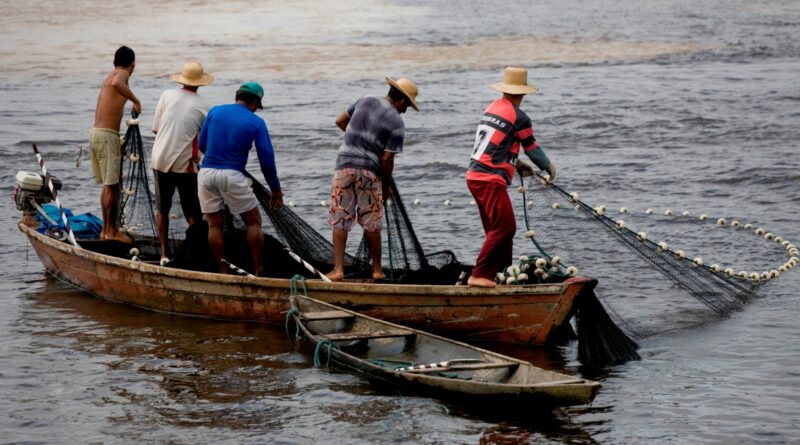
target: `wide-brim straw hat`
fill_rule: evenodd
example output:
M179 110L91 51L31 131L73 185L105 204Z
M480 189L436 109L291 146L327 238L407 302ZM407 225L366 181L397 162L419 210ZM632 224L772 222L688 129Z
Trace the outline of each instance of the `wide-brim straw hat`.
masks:
M528 84L527 79L528 76L527 69L515 67L508 67L504 69L503 81L498 83L492 84L491 87L496 90L505 93L515 95L523 95L537 92L539 88Z
M190 61L185 63L181 73L171 74L170 79L181 84L189 86L203 86L211 84L215 78L212 74L205 72L203 66L198 62L194 61Z
M418 89L414 82L406 78L401 78L396 81L386 76L386 81L390 86L395 88L405 95L408 99L412 107L417 111L420 111L415 100L418 94Z

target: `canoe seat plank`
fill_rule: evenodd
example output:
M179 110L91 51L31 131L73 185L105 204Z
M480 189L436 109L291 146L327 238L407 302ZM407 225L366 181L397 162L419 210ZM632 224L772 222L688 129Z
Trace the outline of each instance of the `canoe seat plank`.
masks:
M301 314L301 319L308 321L334 320L337 319L350 319L354 318L354 315L343 311L333 310L332 311L308 312Z
M417 335L413 332L400 330L388 330L386 331L360 332L345 332L341 333L319 334L322 338L333 341L345 341L356 340L401 337L407 337Z

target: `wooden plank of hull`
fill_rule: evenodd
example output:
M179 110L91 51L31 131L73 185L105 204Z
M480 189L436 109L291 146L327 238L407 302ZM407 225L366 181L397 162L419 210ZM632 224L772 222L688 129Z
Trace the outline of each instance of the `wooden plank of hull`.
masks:
M553 330L568 321L574 312L574 300L585 286L594 286L596 281L576 276L562 283L520 286L502 286L492 289L471 288L467 286L399 285L349 282L327 283L316 280L306 281L310 295L322 301L349 308L370 316L449 336L485 340L521 343L545 343ZM290 279L246 277L205 273L163 267L104 255L75 247L40 234L20 223L20 230L26 234L47 271L57 277L100 298L162 312L201 317L283 324L285 311L289 309Z

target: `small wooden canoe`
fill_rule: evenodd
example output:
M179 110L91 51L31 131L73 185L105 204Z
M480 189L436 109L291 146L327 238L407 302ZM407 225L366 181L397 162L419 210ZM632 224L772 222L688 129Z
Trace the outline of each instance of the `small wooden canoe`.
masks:
M378 318L443 335L459 338L527 344L543 344L554 340L560 332L571 330L569 322L576 309L575 301L584 289L596 286L596 280L582 277L572 277L561 283L503 286L489 289L450 285L425 285L349 282L326 283L320 280L309 280L307 284L311 297ZM24 224L18 224L19 228L27 237L48 273L97 297L156 311L198 317L283 324L285 312L289 309L290 280L282 278L259 278L200 272L164 267L101 253L98 241L82 242L83 249L49 237Z
M293 318L305 338L315 344L315 363L326 363L336 368L360 374L369 379L426 395L457 399L462 403L484 402L525 403L529 408L577 405L590 403L599 391L600 383L538 368L527 362L424 332L383 321L300 295L292 295L291 300Z

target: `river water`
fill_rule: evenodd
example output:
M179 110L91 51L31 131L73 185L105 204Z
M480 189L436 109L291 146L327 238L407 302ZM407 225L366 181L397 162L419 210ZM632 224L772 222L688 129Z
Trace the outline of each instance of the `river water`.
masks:
M138 64L130 85L143 103L143 129L148 129L160 92L173 86L165 75L179 70L186 58L199 59L218 79L200 91L213 105L232 101L237 84L256 79L267 89L263 116L270 126L286 196L312 225L327 235L324 206L341 132L332 124L337 114L362 94L385 95L384 76L412 78L419 86L420 113L406 113L406 152L397 158L395 178L407 201L422 200L410 213L422 244L430 251L451 248L462 261L473 262L483 235L463 179L478 116L497 95L490 87L506 64L525 65L541 93L526 98L523 107L532 117L539 141L559 168L559 182L589 202L618 206L686 209L759 224L790 240L800 239L797 221L800 177L796 155L800 131L800 6L793 0L506 1L500 4L467 0L294 2L177 0L168 2L0 0L0 178L8 191L18 170L38 170L29 143L37 142L50 170L63 181L62 202L77 212L99 212L99 188L91 180L88 161L76 169L76 157L92 123L97 91L120 43L134 48ZM406 397L370 386L358 377L313 368L309 351L292 347L282 328L171 317L95 300L45 275L37 257L15 226L19 216L7 194L0 202L0 272L0 442L7 443L449 443L794 443L800 442L800 353L798 273L790 272L764 286L755 302L727 319L642 340L642 360L617 366L595 376L604 385L593 405L552 411L507 412L499 407L472 408L421 397ZM573 344L557 348L512 348L507 351L545 367L581 375ZM736 257L728 244L720 254Z

